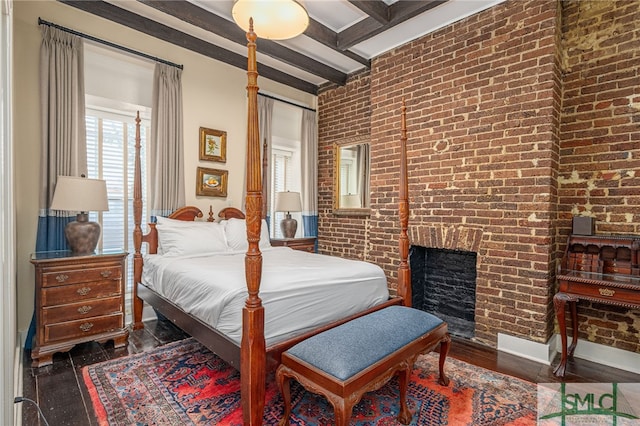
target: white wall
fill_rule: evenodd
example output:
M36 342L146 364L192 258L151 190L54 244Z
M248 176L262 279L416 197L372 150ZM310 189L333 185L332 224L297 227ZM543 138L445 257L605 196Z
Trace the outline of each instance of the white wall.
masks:
M17 217L18 326L21 331L27 329L33 311L33 287L34 273L28 257L35 247L38 209L39 107L38 78L40 34L37 22L39 18L158 57L184 65L183 82L186 202L207 211L211 204L216 212L228 205L240 206L244 181L244 170L246 135L246 72L154 38L55 1L19 1L14 3L14 48L17 54L14 65L14 132L16 168L15 172ZM198 165L225 169L229 170L228 199L201 197L195 197L196 169ZM200 126L227 131L227 164L198 162L198 131ZM262 78L258 82L261 90L314 108L317 97Z

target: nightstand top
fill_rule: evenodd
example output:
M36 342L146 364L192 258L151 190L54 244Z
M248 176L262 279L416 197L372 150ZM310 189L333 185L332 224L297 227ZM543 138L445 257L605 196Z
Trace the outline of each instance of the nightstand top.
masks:
M59 259L66 258L75 258L92 257L110 255L127 255L128 253L122 249L118 248L119 249L113 249L95 250L95 252L87 254L75 254L68 250L44 251L39 252L35 252L31 254L31 261L39 261Z
M271 242L275 241L277 242L282 241L291 242L314 241L318 237L313 236L312 237L308 237L290 238L274 238L270 239Z

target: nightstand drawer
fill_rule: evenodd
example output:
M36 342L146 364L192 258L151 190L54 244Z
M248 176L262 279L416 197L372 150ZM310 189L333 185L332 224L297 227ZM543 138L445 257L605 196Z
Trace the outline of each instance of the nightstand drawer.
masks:
M120 296L105 299L88 300L83 302L44 308L42 312L42 319L44 323L49 324L57 323L79 319L88 318L122 312L122 301Z
M108 267L88 269L66 270L57 269L44 272L42 276L42 287L47 287L88 282L104 280L117 280L121 278L121 266L118 265Z
M42 289L41 296L41 304L43 307L67 304L87 300L101 299L114 296L121 295L121 281L105 281L103 282L91 282L79 284Z
M44 327L44 336L45 342L50 342L58 340L71 339L85 336L98 334L104 332L120 329L123 327L123 316L120 312L112 315L83 319L55 324L46 324Z

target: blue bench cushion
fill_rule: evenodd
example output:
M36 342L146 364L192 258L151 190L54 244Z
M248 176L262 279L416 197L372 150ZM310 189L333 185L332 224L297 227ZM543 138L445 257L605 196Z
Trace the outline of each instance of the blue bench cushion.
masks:
M322 370L340 380L344 381L394 352L440 325L443 321L434 315L412 308L401 306L391 306L358 318L309 338L292 347L286 352L311 365Z

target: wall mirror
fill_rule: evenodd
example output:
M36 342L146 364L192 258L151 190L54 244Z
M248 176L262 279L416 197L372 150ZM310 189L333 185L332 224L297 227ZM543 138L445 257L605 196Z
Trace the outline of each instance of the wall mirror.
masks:
M368 138L355 138L334 145L334 213L349 215L368 215L370 211L370 149Z

